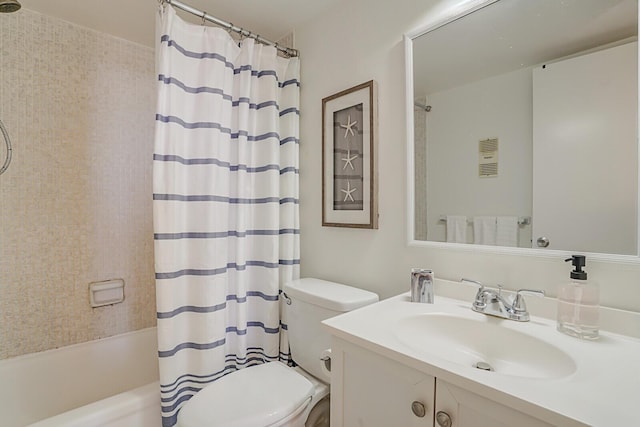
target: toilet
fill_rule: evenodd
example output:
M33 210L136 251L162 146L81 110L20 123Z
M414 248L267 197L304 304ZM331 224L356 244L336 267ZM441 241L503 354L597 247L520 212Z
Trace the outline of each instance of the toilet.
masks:
M286 318L291 356L298 366L292 368L280 362L271 362L239 370L227 375L202 389L187 402L179 412L177 426L182 427L222 426L227 427L321 427L329 426L330 336L321 325L321 321L334 316L378 301L378 294L332 282L311 278L303 278L284 285L282 296Z

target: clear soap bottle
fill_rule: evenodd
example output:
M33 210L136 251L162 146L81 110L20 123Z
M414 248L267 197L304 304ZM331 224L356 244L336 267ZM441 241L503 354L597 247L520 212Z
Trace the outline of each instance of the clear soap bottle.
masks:
M565 261L572 261L574 269L570 274L571 280L559 287L558 296L557 327L558 331L581 339L594 340L599 337L599 290L597 284L587 280L587 273L581 269L586 265L586 257L581 255L574 255Z

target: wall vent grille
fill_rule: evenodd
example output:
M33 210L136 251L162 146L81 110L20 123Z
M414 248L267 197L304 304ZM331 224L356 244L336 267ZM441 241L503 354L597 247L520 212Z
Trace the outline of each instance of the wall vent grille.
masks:
M479 177L494 177L498 176L498 149L499 143L498 138L489 138L491 139L479 140Z

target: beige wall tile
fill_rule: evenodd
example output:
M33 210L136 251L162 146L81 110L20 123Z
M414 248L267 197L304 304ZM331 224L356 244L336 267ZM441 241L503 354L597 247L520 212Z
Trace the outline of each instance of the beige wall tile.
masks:
M152 200L152 164L155 94L154 53L152 49L23 9L18 13L0 16L0 118L5 124L13 142L13 160L8 170L0 177L0 359L45 350L148 327L155 325L155 296L153 262ZM120 304L93 309L89 306L88 283L122 277L125 281L125 301ZM0 162L4 160L4 145L0 144Z

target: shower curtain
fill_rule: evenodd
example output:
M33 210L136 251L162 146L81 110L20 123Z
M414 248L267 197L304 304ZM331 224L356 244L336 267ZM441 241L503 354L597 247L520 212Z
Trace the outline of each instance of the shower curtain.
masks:
M248 366L275 360L290 362L285 322L281 321L279 293L282 283L299 277L298 152L299 138L299 60L278 57L275 49L246 38L239 47L225 30L186 23L179 18L171 6L165 4L159 13L158 88L153 178L153 200L158 337L163 426L173 426L181 406L200 389L229 373Z

